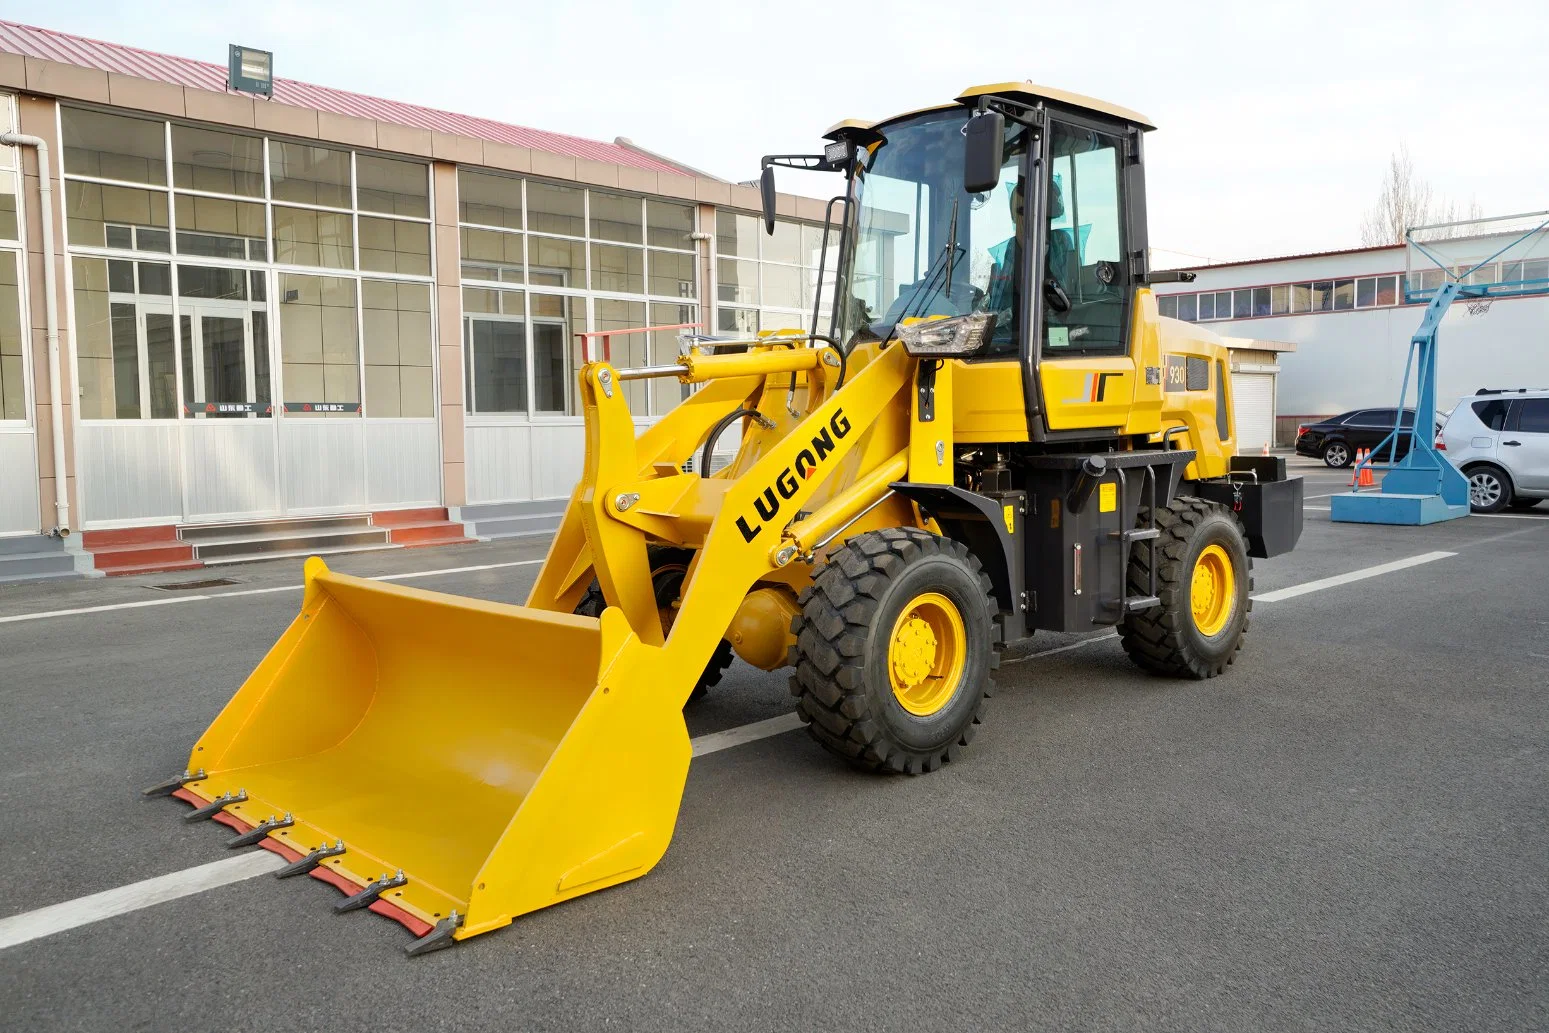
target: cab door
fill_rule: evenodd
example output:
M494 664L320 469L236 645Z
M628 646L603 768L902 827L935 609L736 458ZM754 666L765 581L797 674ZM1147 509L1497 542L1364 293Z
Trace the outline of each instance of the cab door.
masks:
M1041 262L1036 281L1036 329L1028 346L1036 348L1045 424L1049 432L1121 429L1127 425L1136 395L1139 372L1129 350L1129 330L1137 285L1128 258L1135 246L1126 209L1125 172L1131 140L1122 127L1057 115L1049 121L1042 173Z

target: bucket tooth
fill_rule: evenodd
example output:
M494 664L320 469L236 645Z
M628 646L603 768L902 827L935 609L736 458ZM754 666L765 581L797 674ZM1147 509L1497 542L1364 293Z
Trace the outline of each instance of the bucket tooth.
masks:
M235 793L227 792L208 803L184 815L184 819L187 823L211 818L228 805L246 801L247 794L245 789L240 789Z
M319 865L324 859L345 853L344 841L339 840L331 847L326 844L315 849L304 856L275 871L275 876L281 879L308 873Z
M247 846L257 843L274 830L294 826L294 817L288 813L281 818L271 817L255 826L250 830L232 839L226 844L228 848L235 848Z
M169 796L178 789L191 782L202 780L207 777L205 770L201 768L197 771L184 770L181 775L176 776L146 788L142 790L142 795L149 797Z
M354 894L334 904L335 913L341 913L367 907L377 899L385 890L404 885L409 881L400 868L393 877L384 874Z
M463 923L463 916L454 910L447 917L436 923L432 930L406 947L404 952L411 957L418 956L451 946L455 942L454 933Z

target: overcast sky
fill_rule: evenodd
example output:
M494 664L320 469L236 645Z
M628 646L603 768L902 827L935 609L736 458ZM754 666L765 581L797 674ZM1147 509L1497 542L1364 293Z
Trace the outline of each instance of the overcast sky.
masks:
M1549 2L1496 0L1482 8L1429 2L1083 3L925 3L909 0L648 3L275 0L244 4L160 0L156 5L86 0L57 4L0 0L0 17L223 64L230 41L273 50L277 75L606 141L621 136L727 179L752 179L760 154L815 150L822 130L843 117L877 118L950 99L970 84L1025 78L1110 100L1146 113L1160 127L1146 140L1152 245L1171 252L1219 260L1356 246L1362 211L1376 198L1390 152L1406 142L1419 172L1442 195L1499 215L1549 208L1549 74ZM781 188L825 195L822 177L790 172Z

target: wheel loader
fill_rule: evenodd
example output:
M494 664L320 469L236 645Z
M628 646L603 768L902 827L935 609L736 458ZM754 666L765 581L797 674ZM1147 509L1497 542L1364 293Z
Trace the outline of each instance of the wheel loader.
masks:
M643 876L662 858L673 832L692 751L681 708L737 655L761 669L788 668L797 712L818 744L862 770L915 775L961 759L979 727L999 654L1041 631L1071 633L1115 625L1131 660L1154 675L1205 679L1226 673L1248 631L1252 560L1291 550L1301 533L1302 488L1277 458L1236 456L1228 351L1202 328L1159 316L1151 285L1193 277L1148 268L1143 116L1116 105L1023 82L973 87L952 102L879 122L844 121L828 131L822 153L763 159L764 223L773 232L775 167L816 169L843 177L825 231L820 296L811 324L736 342L687 337L675 362L632 369L589 360L577 372L587 442L580 478L525 607L463 598L342 575L309 558L300 614L194 746L185 773L147 791L193 803L188 819L215 818L286 859L280 875L312 874L342 889L339 909L371 908L410 927L414 955L505 926L519 915ZM637 434L625 384L667 377L696 389L654 425ZM712 445L737 434L731 464L713 470Z

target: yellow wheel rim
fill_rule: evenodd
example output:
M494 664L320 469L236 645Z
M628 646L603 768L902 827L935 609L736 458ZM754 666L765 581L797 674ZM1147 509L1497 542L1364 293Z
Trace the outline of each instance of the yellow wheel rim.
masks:
M942 709L956 692L966 666L967 637L963 620L956 606L943 594L928 592L916 596L903 610L895 622L889 637L887 659L889 677L895 697L906 711L917 716L930 716Z
M1201 552L1195 564L1191 581L1191 610L1194 623L1201 634L1208 637L1218 634L1225 628L1233 613L1236 593L1235 572L1229 554L1218 544L1211 544Z

